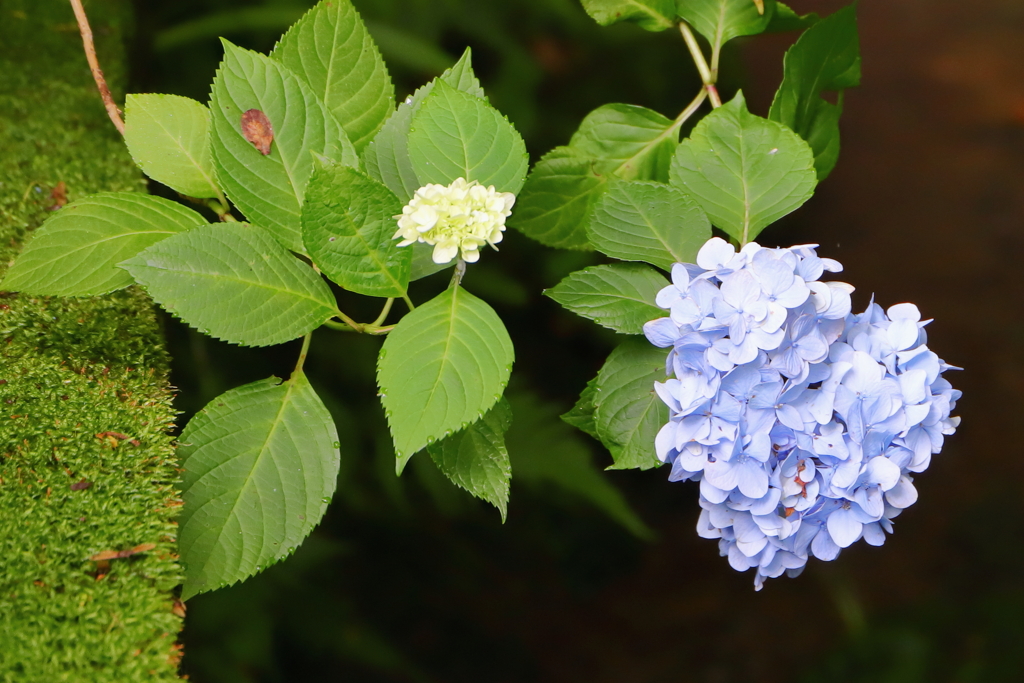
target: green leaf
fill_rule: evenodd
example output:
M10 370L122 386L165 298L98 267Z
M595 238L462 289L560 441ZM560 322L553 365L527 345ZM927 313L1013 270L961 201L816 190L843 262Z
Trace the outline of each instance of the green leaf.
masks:
M635 105L612 103L600 107L587 115L570 141L570 148L580 156L601 159L600 168L626 180L637 179L667 181L670 162L678 142L678 126L675 122L652 110Z
M667 180L672 154L678 143L678 125L654 111L633 105L608 104L588 114L568 146L556 148L543 157L533 168L519 196L509 224L527 236L549 246L570 249L593 249L587 237L586 224L593 204L604 190L607 182L613 176L628 179Z
M665 277L650 267L642 264L613 264L589 267L572 273L551 289L545 290L544 294L578 315L593 320L603 326L624 334L643 334L643 323L665 316L665 311L654 305L656 294L669 284Z
M677 12L680 18L687 22L711 44L713 54L719 52L723 44L736 37L760 34L766 30L775 11L774 0L765 0L762 12L753 0L677 0Z
M675 16L675 0L582 0L583 7L591 17L601 25L606 26L622 21L630 21L649 31L660 31L672 27Z
M610 477L595 466L591 450L577 432L554 417L558 407L541 402L534 394L519 393L508 396L516 418L506 437L517 484L547 492L550 500L568 504L580 500L590 503L639 538L650 539L655 535L631 507L625 497L612 483Z
M598 171L598 160L578 155L569 147L560 147L553 150L539 160L527 178L507 224L525 235L545 245L557 248L588 250L592 249L587 237L586 222L593 199L603 191L606 180L605 174Z
M819 181L828 176L838 159L839 147L839 131L838 122L842 105L833 105L820 97L823 91L840 91L860 84L860 57L855 5L851 5L818 22L802 34L785 55L783 81L775 96L768 117L788 126L804 138L814 151L815 165Z
M300 215L306 184L313 170L314 152L350 166L358 166L358 158L345 132L306 83L277 61L263 55L237 47L224 40L225 55L214 79L210 104L213 123L211 140L219 178L226 194L252 222L266 227L281 244L294 251L302 252ZM273 126L274 136L269 155L264 156L245 136L241 129L241 114L251 109L261 110Z
M189 98L172 95L150 94L129 94L126 99L124 139L134 160L148 176L184 195L199 198L217 198L219 194L209 140L210 113L206 106Z
M480 98L461 91L440 80L422 103L413 118L408 141L409 156L420 187L429 183L449 184L460 177L488 186L493 185L498 191L517 193L522 187L529 161L524 141L506 118Z
M461 91L481 99L486 99L485 93L472 67L472 56L471 49L467 47L458 61L441 75L438 80L442 81ZM429 95L428 91L424 96Z
M675 187L659 183L646 181L620 181L612 180L604 194L597 199L591 212L587 230L590 241L596 250L614 258L630 261L643 261L668 270L673 263L694 262L698 250L711 236L711 226L707 216L695 200Z
M477 497L497 507L504 523L506 518L511 470L508 452L505 446L504 437L512 422L511 408L505 399L501 399L485 416L465 429L427 447L428 452L437 466L452 482Z
M378 362L377 378L382 401L394 441L399 471L410 457L425 446L465 428L477 420L498 401L508 381L514 357L512 343L500 318L487 304L460 287L453 287L404 316L384 342Z
M763 228L801 206L813 193L816 180L811 149L800 137L781 124L758 117L748 112L742 94L738 93L731 102L715 110L699 122L688 139L679 145L671 167L671 183L696 199L715 225L744 244L754 239Z
M393 237L397 226L394 216L402 212L401 202L384 186L355 169L341 165L327 165L316 169L308 184L302 214L303 238L305 246L313 261L332 280L345 289L368 296L387 297L402 297L407 291L412 250L398 246Z
M366 29L358 13L349 0L322 0L285 33L271 55L307 82L348 134L356 150L362 150L383 124L394 108L394 87L376 44Z
M599 439L594 416L596 408L595 402L598 378L596 377L587 383L577 402L570 411L560 416L563 421L586 433L594 438Z
M267 346L295 339L316 328L336 313L336 305L328 286L310 267L289 253L260 228L240 223L203 226L159 242L121 264L162 307L205 334L229 342L247 346Z
M473 96L483 98L484 94L471 66L471 50L467 48L460 60L438 78L426 84L400 104L362 153L365 166L369 175L389 187L402 202L407 202L421 186L409 158L408 141L412 121L422 102L431 92L439 80Z
M769 33L786 32L801 30L808 28L818 22L821 18L815 13L810 13L803 15L799 15L789 7L781 2L775 2L776 9L765 31Z
M273 377L228 391L212 401L190 421L179 439L178 454L184 471L182 484L184 504L178 521L180 557L186 571L182 599L243 580L291 554L320 521L335 490L340 458L338 436L331 416L301 372L285 383Z
M165 238L207 223L201 215L169 200L135 193L102 193L89 196L66 206L55 213L40 227L8 272L3 284L4 290L24 292L31 295L91 296L104 294L133 284L130 274L118 268L117 264Z
M667 351L653 346L644 339L629 339L611 353L598 375L594 401L595 407L594 418L598 436L612 454L615 464L609 469L648 469L662 465L655 452L655 438L659 430L669 419L668 409L654 391L654 382L666 380L665 364Z

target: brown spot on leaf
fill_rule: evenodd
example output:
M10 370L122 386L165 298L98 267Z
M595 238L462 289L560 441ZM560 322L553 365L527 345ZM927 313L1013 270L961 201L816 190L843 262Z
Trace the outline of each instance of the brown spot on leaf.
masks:
M269 155L274 136L273 128L269 119L260 109L250 109L243 113L241 120L241 129L245 138L251 143L264 155Z

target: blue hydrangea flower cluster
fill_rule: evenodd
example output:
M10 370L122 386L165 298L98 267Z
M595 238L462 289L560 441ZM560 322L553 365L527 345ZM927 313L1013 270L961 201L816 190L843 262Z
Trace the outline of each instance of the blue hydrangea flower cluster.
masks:
M885 310L872 302L863 314L851 314L851 285L820 279L825 271L841 272L839 262L817 256L814 244L774 250L750 243L737 252L728 242L714 237L699 251L696 264L675 264L670 285L659 292L656 303L671 315L645 324L644 333L655 346L670 348L665 369L670 378L654 387L672 415L655 439L658 458L671 465L671 481L699 480L701 509L698 534L719 540L720 553L739 571L756 568L755 586L759 591L766 577L800 574L810 556L829 561L859 539L881 546L897 515L918 499L912 475L924 470L960 421L949 415L960 395L941 375L950 367L927 348L922 316L914 304L902 303Z

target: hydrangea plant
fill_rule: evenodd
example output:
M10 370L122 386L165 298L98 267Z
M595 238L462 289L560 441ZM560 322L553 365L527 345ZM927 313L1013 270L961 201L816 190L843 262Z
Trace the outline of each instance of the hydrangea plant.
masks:
M752 241L764 228L800 207L837 163L843 90L859 84L860 62L854 6L824 18L799 16L781 2L741 0L582 0L585 7L602 25L628 19L653 32L678 26L704 83L694 100L673 121L640 107L610 103L589 114L568 145L550 152L531 170L512 225L548 246L595 250L620 261L574 272L546 293L565 307L621 334L646 336L622 342L563 419L599 439L610 451L616 469L670 466L670 481L699 481L701 511L696 529L701 537L719 539L719 550L738 571L754 568L756 589L769 577L800 574L810 556L829 561L859 539L881 546L895 516L918 499L912 476L924 470L960 421L949 415L960 395L942 375L950 367L928 348L920 311L910 302L884 309L872 301L864 313L852 314L851 284L821 279L824 273L842 271L840 263L817 255L816 244L769 250ZM774 30L804 30L785 56L783 80L765 119L749 112L741 92L724 105L715 86L722 45L733 38ZM678 132L707 99L713 108L681 142ZM836 105L820 97L822 91L839 92ZM709 60L693 29L708 41ZM731 241L712 235L712 225ZM671 271L671 284L658 269Z
M292 553L321 518L334 492L341 446L330 415L303 372L312 332L320 327L384 337L377 363L378 394L389 426L399 475L411 457L424 450L454 483L506 512L511 469L503 438L513 418L504 394L514 359L513 343L495 310L461 286L464 269L505 237L505 223L549 247L598 251L613 261L574 272L546 293L567 308L630 338L616 348L565 419L603 442L618 469L669 466L669 479L700 481L699 534L716 539L734 569L756 568L756 581L801 570L810 556L829 560L860 538L879 545L897 513L917 500L912 475L923 471L959 420L949 415L959 395L942 376L949 367L927 348L920 312L910 303L852 313L851 285L821 278L842 268L809 245L769 250L753 241L763 229L804 204L837 162L842 91L859 83L860 60L853 6L823 19L799 15L776 0L581 0L601 25L629 20L650 31L679 30L703 83L693 99L674 119L628 103L604 105L587 116L569 143L542 156L529 173L525 144L510 122L490 105L472 69L470 53L396 106L391 79L377 49L349 0L324 0L298 21L267 56L225 43L208 105L173 95L128 95L123 131L128 150L146 174L220 217L213 223L182 203L132 193L93 194L61 209L41 227L5 277L4 288L36 295L94 296L138 283L168 312L207 335L241 346L266 346L303 339L290 379L269 378L224 392L189 421L179 440L184 503L178 540L185 571L184 598L246 578ZM785 56L784 77L766 118L750 113L741 92L724 104L716 86L722 47L730 40L769 31L804 31ZM379 317L362 323L339 309L335 289L381 300ZM413 302L408 283L451 267L450 286L430 301ZM680 133L707 104L712 108L681 141ZM396 321L392 305L400 298L408 311ZM120 117L98 77L116 124ZM839 92L835 104L821 97L823 91Z
M359 334L386 336L378 361L379 394L393 437L398 473L415 453L425 449L454 482L506 512L511 471L502 436L511 422L503 394L514 360L513 345L500 318L489 305L460 286L465 263L478 260L482 246L497 244L529 165L524 143L514 127L488 103L466 52L456 64L395 107L394 88L382 58L350 1L330 0L316 5L283 36L269 56L226 42L208 105L183 97L155 94L128 95L123 134L132 157L151 178L215 211L221 220L212 224L191 207L158 197L127 193L93 194L63 208L42 226L3 280L5 289L37 295L93 296L138 283L168 312L209 336L242 346L266 346L304 339L290 379L270 378L231 390L213 400L188 423L179 440L184 505L180 520L179 550L186 574L183 598L246 578L290 554L320 520L334 492L339 465L339 439L330 415L302 370L313 330L322 326ZM381 314L375 321L358 322L340 309L328 281L345 291L381 300ZM408 283L454 265L450 288L416 306L408 294ZM402 299L409 312L393 323L392 303ZM464 438L479 431L486 439Z

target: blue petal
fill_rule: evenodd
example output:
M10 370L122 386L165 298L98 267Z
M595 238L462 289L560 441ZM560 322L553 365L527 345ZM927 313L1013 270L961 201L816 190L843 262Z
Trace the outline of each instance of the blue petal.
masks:
M842 548L846 548L860 538L864 525L856 518L856 514L849 508L841 507L829 516L827 523L828 532L835 544Z
M839 555L841 548L835 543L826 529L821 529L814 538L810 546L811 551L815 558L825 561L832 561Z

